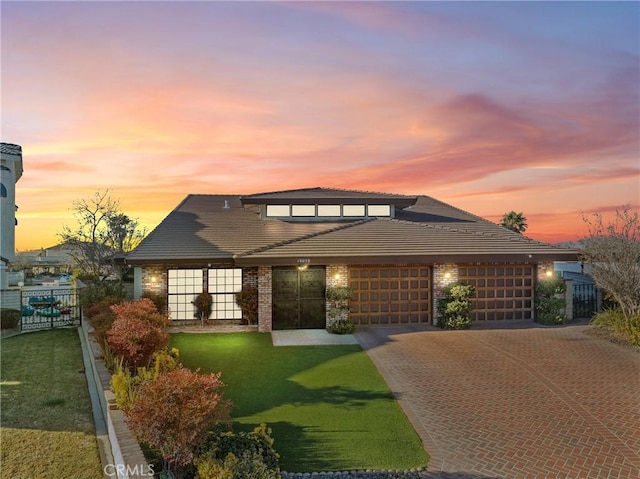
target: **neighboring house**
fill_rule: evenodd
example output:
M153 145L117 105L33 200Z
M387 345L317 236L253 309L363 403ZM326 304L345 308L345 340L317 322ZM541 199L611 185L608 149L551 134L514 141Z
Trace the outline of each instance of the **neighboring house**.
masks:
M576 252L536 241L430 197L319 188L310 188L240 196L228 195L188 195L125 260L134 268L135 294L156 293L167 297L171 318L178 321L194 319L193 297L204 290L214 295L214 309L211 319L236 323L243 315L234 302L234 292L251 286L258 287L259 330L302 328L324 328L326 323L326 287L347 286L353 290L351 317L357 325L437 322L436 298L447 284L457 280L476 286L473 317L477 320L534 318L534 290L537 277L553 269L553 261L577 261Z
M51 247L19 252L16 255L16 263L26 272L28 276L39 275L56 275L62 273L71 273L75 263L73 257L75 251L75 247L63 243Z
M0 143L0 289L6 289L8 286L8 265L15 261L15 227L17 223L15 213L17 209L15 202L15 186L17 181L21 178L23 171L22 150L21 146L8 143Z

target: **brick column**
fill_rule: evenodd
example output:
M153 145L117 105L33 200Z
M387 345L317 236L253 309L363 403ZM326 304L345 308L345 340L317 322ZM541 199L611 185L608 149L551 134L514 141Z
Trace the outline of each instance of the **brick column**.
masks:
M565 289L565 311L564 311L568 321L574 319L573 302L573 280L569 279L564 279Z
M263 332L267 332L272 331L272 270L271 266L260 266L258 269L258 331Z

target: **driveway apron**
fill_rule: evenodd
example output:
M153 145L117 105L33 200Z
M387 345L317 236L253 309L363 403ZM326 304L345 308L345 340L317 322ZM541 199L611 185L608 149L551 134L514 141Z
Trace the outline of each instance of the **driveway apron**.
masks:
M429 472L454 473L475 478L640 478L640 352L585 334L585 325L556 328L543 328L534 324L524 329L490 329L459 331L443 331L425 327L384 327L361 329L355 335L372 359L396 396L430 455Z

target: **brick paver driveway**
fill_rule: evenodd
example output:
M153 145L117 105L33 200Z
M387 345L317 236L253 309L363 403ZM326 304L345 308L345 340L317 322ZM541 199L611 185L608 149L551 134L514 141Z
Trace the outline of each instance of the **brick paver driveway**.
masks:
M584 334L585 325L549 328L520 323L521 329L486 329L463 331L443 331L422 327L388 327L360 329L356 335L361 345L366 349L400 402L431 456L429 471L445 471L444 477L520 478L640 478L640 352ZM513 323L504 323L501 327L514 327Z

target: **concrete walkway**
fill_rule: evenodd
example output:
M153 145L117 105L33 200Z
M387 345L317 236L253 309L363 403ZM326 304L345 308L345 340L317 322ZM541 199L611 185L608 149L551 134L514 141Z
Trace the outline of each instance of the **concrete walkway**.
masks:
M328 333L325 329L310 329L306 330L283 330L271 332L273 345L276 346L308 346L331 345L338 345L359 344L354 336L350 334L341 335Z
M637 349L627 348L584 334L585 325L554 328L541 328L534 324L510 325L504 322L501 329L488 328L465 331L443 331L419 326L358 329L355 336L368 353L395 394L431 456L429 471L443 477L488 478L601 478L640 479L640 354Z

